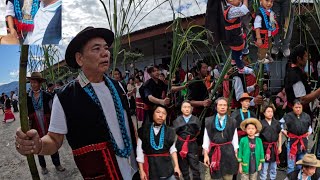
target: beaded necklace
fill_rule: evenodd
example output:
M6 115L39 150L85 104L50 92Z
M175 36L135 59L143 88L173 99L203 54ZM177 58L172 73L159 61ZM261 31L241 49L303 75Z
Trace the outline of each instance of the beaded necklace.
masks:
M240 111L240 113L242 121L244 121L244 115L242 111L242 109L238 110ZM250 115L250 111L248 109L247 114L248 112L248 117L246 118L248 118L252 117Z
M23 18L23 14L21 10L20 1L18 0L14 0L13 6L14 5L15 16L19 23L25 24L28 25L33 25L33 20L35 15L38 10L39 6L39 0L34 0L32 1L32 5L30 15L31 15L31 19L25 19Z
M275 26L273 29L272 24L271 26L269 20L268 22L268 17L266 13L266 10L264 8L260 7L259 8L259 9L264 19L266 27L268 31L275 31L276 30Z
M226 116L225 116L221 125L220 124L218 117L218 113L215 118L215 126L218 131L223 131L225 129L226 125Z
M301 169L298 176L298 178L299 180L303 180L303 174L301 173L303 173ZM311 180L311 177L309 176L308 175L307 180Z
M116 111L118 121L124 145L124 149L120 149L115 140L108 124L106 124L107 126L107 130L109 133L109 137L110 137L113 148L117 156L126 158L130 156L131 155L132 145L126 128L124 114L124 108L123 108L121 100L117 91L114 85L110 79L106 76L104 76L105 83L106 85L109 89L112 96ZM92 83L88 83L83 89L99 107L105 121L106 121L106 117L104 113L100 102L91 84Z
M159 143L160 144L156 145L155 138L154 130L154 126L152 123L150 131L150 141L151 147L155 150L159 150L163 148L164 144L164 131L165 127L164 126L166 125L162 125L160 133Z
M34 110L38 110L42 109L43 105L43 99L42 101L43 97L43 93L41 90L38 98L38 100L36 100L34 96L34 92L32 90L31 92L31 96L34 109Z

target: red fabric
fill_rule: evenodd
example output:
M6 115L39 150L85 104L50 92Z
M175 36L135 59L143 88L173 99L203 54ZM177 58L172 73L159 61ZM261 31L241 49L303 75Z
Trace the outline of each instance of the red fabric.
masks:
M115 155L112 148L111 144L107 142L101 142L103 143L92 144L73 150L74 159L79 170L84 179L103 179L118 180L122 179L121 173L118 167Z
M242 137L248 134L246 132L241 130L242 129L238 129L237 132L239 138L239 140L241 136Z
M136 98L136 112L137 120L139 121L143 121L144 119L144 104L142 99L140 98Z
M205 78L205 85L207 89L209 89L211 85L211 76L209 73Z
M242 45L238 46L230 46L231 49L235 51L239 51L244 49L245 45L245 42L243 41Z
M22 31L25 32L32 32L34 28L34 25L32 24L27 24L20 22L19 22L15 17L14 22L17 28L17 33L20 34L18 33Z
M291 159L295 159L298 149L298 146L297 148L299 141L301 145L301 148L300 146L301 150L306 150L306 148L303 141L303 138L305 138L309 135L307 133L303 135L299 136L291 133L288 133L288 137L291 138L292 138L296 139L291 146L290 151L289 158Z
M241 23L237 23L239 24L234 24L229 26L225 26L225 29L228 30L232 30L238 28L242 27L241 26Z
M101 151L102 153L103 159L104 157L104 162L107 168L106 168L108 172L110 175L110 179L113 180L116 178L114 177L109 163L108 162L108 157L105 151Z
M185 142L183 143L181 151L179 153L182 159L186 158L186 157L188 153L188 143L196 140L196 138L190 139L190 135L188 135L186 139L181 138L183 137L178 136L178 140Z
M265 34L262 38L261 36L262 42L263 43L260 47L259 45L258 48L268 49L269 47L269 43L268 30L260 30L260 34Z
M225 75L224 77L223 86L223 96L226 98L228 98L230 93L229 84L229 82L228 78L229 80L229 75Z
M280 163L278 153L277 146L277 142L270 142L272 143L267 142L263 142L263 144L268 145L267 149L266 150L266 154L265 158L268 162L270 160L271 156L271 149L273 145L273 147L275 152L276 158L276 163L278 164Z
M12 112L11 108L6 108L4 111L5 115L4 113L4 122L6 122L6 120L15 119L15 117L13 113Z
M183 82L185 78L186 72L182 69L180 69L179 72L180 82Z
M249 74L245 76L245 78L247 86L251 86L255 84L257 81L256 77L254 76L256 75L250 74ZM254 97L258 95L259 93L259 88L255 88L255 90L249 93L249 95Z
M102 143L94 144L86 146L76 149L72 151L74 156L77 156L82 155L89 152L96 151L100 151L104 149L106 149L107 145L107 143L105 142Z
M30 113L29 118L32 122L32 128L37 130L39 134L40 138L47 134L48 132L50 118L50 114L44 114L44 119L43 121L45 130L44 128L44 132L45 131L44 135L40 125L36 112L35 112L31 114Z
M144 158L143 169L146 174L147 178L148 180L149 178L149 168L148 157L165 157L170 156L170 154L168 151L167 153L159 154L144 154Z
M211 158L210 169L211 172L215 171L220 170L220 164L221 156L221 152L220 148L221 146L231 144L231 141L228 142L220 144L216 144L211 142L210 145L209 152L210 152L212 147L216 147L215 148L214 150Z

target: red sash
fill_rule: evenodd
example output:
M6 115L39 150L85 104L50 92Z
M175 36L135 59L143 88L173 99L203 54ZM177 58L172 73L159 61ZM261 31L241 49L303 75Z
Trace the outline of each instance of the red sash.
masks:
M265 159L268 161L270 160L271 156L271 150L272 146L273 146L276 157L276 163L278 164L280 163L278 155L277 144L277 142L270 142L272 143L267 142L263 142L263 144L268 145L266 151L266 155Z
M231 141L228 142L219 144L212 143L212 142L210 143L209 152L210 152L212 147L216 147L215 148L214 150L211 158L210 169L211 172L215 171L220 170L220 164L221 156L221 152L220 148L221 146L231 144Z
M295 159L298 149L299 148L297 146L300 141L301 145L301 150L306 150L306 148L303 141L303 138L305 138L309 135L307 133L300 136L290 133L288 133L288 137L291 138L292 138L296 139L291 146L290 151L289 158L291 159Z
M181 151L179 153L182 159L186 158L186 157L188 153L188 143L196 140L195 136L193 139L190 139L190 135L188 135L186 139L181 138L183 137L178 136L178 140L185 142L183 143Z

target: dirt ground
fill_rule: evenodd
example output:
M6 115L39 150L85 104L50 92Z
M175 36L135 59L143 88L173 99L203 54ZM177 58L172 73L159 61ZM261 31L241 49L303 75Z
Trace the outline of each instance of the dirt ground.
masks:
M28 166L26 157L21 155L16 151L14 141L15 133L17 128L20 127L20 122L19 113L15 113L16 121L5 123L1 123L4 117L1 109L0 111L0 121L1 119L0 128L0 145L1 149L0 156L0 180L19 180L17 179L32 180L31 175ZM62 172L57 171L52 163L50 156L45 156L47 165L47 169L49 170L49 173L43 176L41 173L41 169L39 165L37 155L35 158L40 176L41 179L50 180L79 180L83 179L79 171L74 162L72 154L71 149L65 139L62 147L59 151L61 163L66 169L66 171Z
M0 114L0 121L1 119L0 128L0 145L1 149L0 156L0 180L13 180L22 179L27 180L31 179L31 175L28 167L26 157L19 154L15 149L14 139L16 130L20 126L19 113L15 113L16 121L6 123L2 123L4 116L1 109ZM59 151L61 163L67 170L63 172L57 172L52 162L50 156L46 156L47 167L49 171L49 173L43 176L41 173L41 169L38 162L36 155L35 158L40 176L41 179L50 180L78 180L83 179L75 164L72 156L71 149L68 144L66 139ZM284 180L285 176L285 171L278 171L278 179ZM202 168L201 173L204 178L204 173ZM135 122L135 118L133 117L133 118Z

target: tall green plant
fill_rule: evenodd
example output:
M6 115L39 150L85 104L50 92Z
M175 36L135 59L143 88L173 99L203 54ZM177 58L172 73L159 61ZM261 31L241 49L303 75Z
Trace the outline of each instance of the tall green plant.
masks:
M106 14L107 20L110 30L114 32L115 36L112 48L113 62L113 70L117 66L117 62L120 54L124 52L124 48L123 50L121 41L124 36L128 38L130 46L130 33L134 31L138 24L153 11L168 1L169 0L156 1L155 6L151 9L146 9L146 5L149 0L117 0L119 1L113 0L99 0L103 7ZM142 15L142 12L148 12L144 15ZM117 5L120 4L120 6Z
M56 63L58 63L61 59L60 58L60 52L58 46L54 45L43 45L41 46L35 45L31 47L29 51L28 70L30 73L34 71L41 71L44 78L45 77L49 82L53 82L59 79L61 74L60 71L60 65ZM67 70L66 73L70 73ZM56 68L54 65L57 64Z
M169 67L169 76L168 93L171 88L171 80L175 74L176 71L181 62L181 61L188 53L195 52L199 54L201 57L201 55L198 51L198 50L199 45L204 45L208 47L208 51L211 53L206 40L203 40L203 37L207 34L207 30L201 26L195 25L190 26L186 31L184 31L181 25L181 20L182 19L178 18L173 21L172 27L173 29L173 43L171 55L171 59Z

